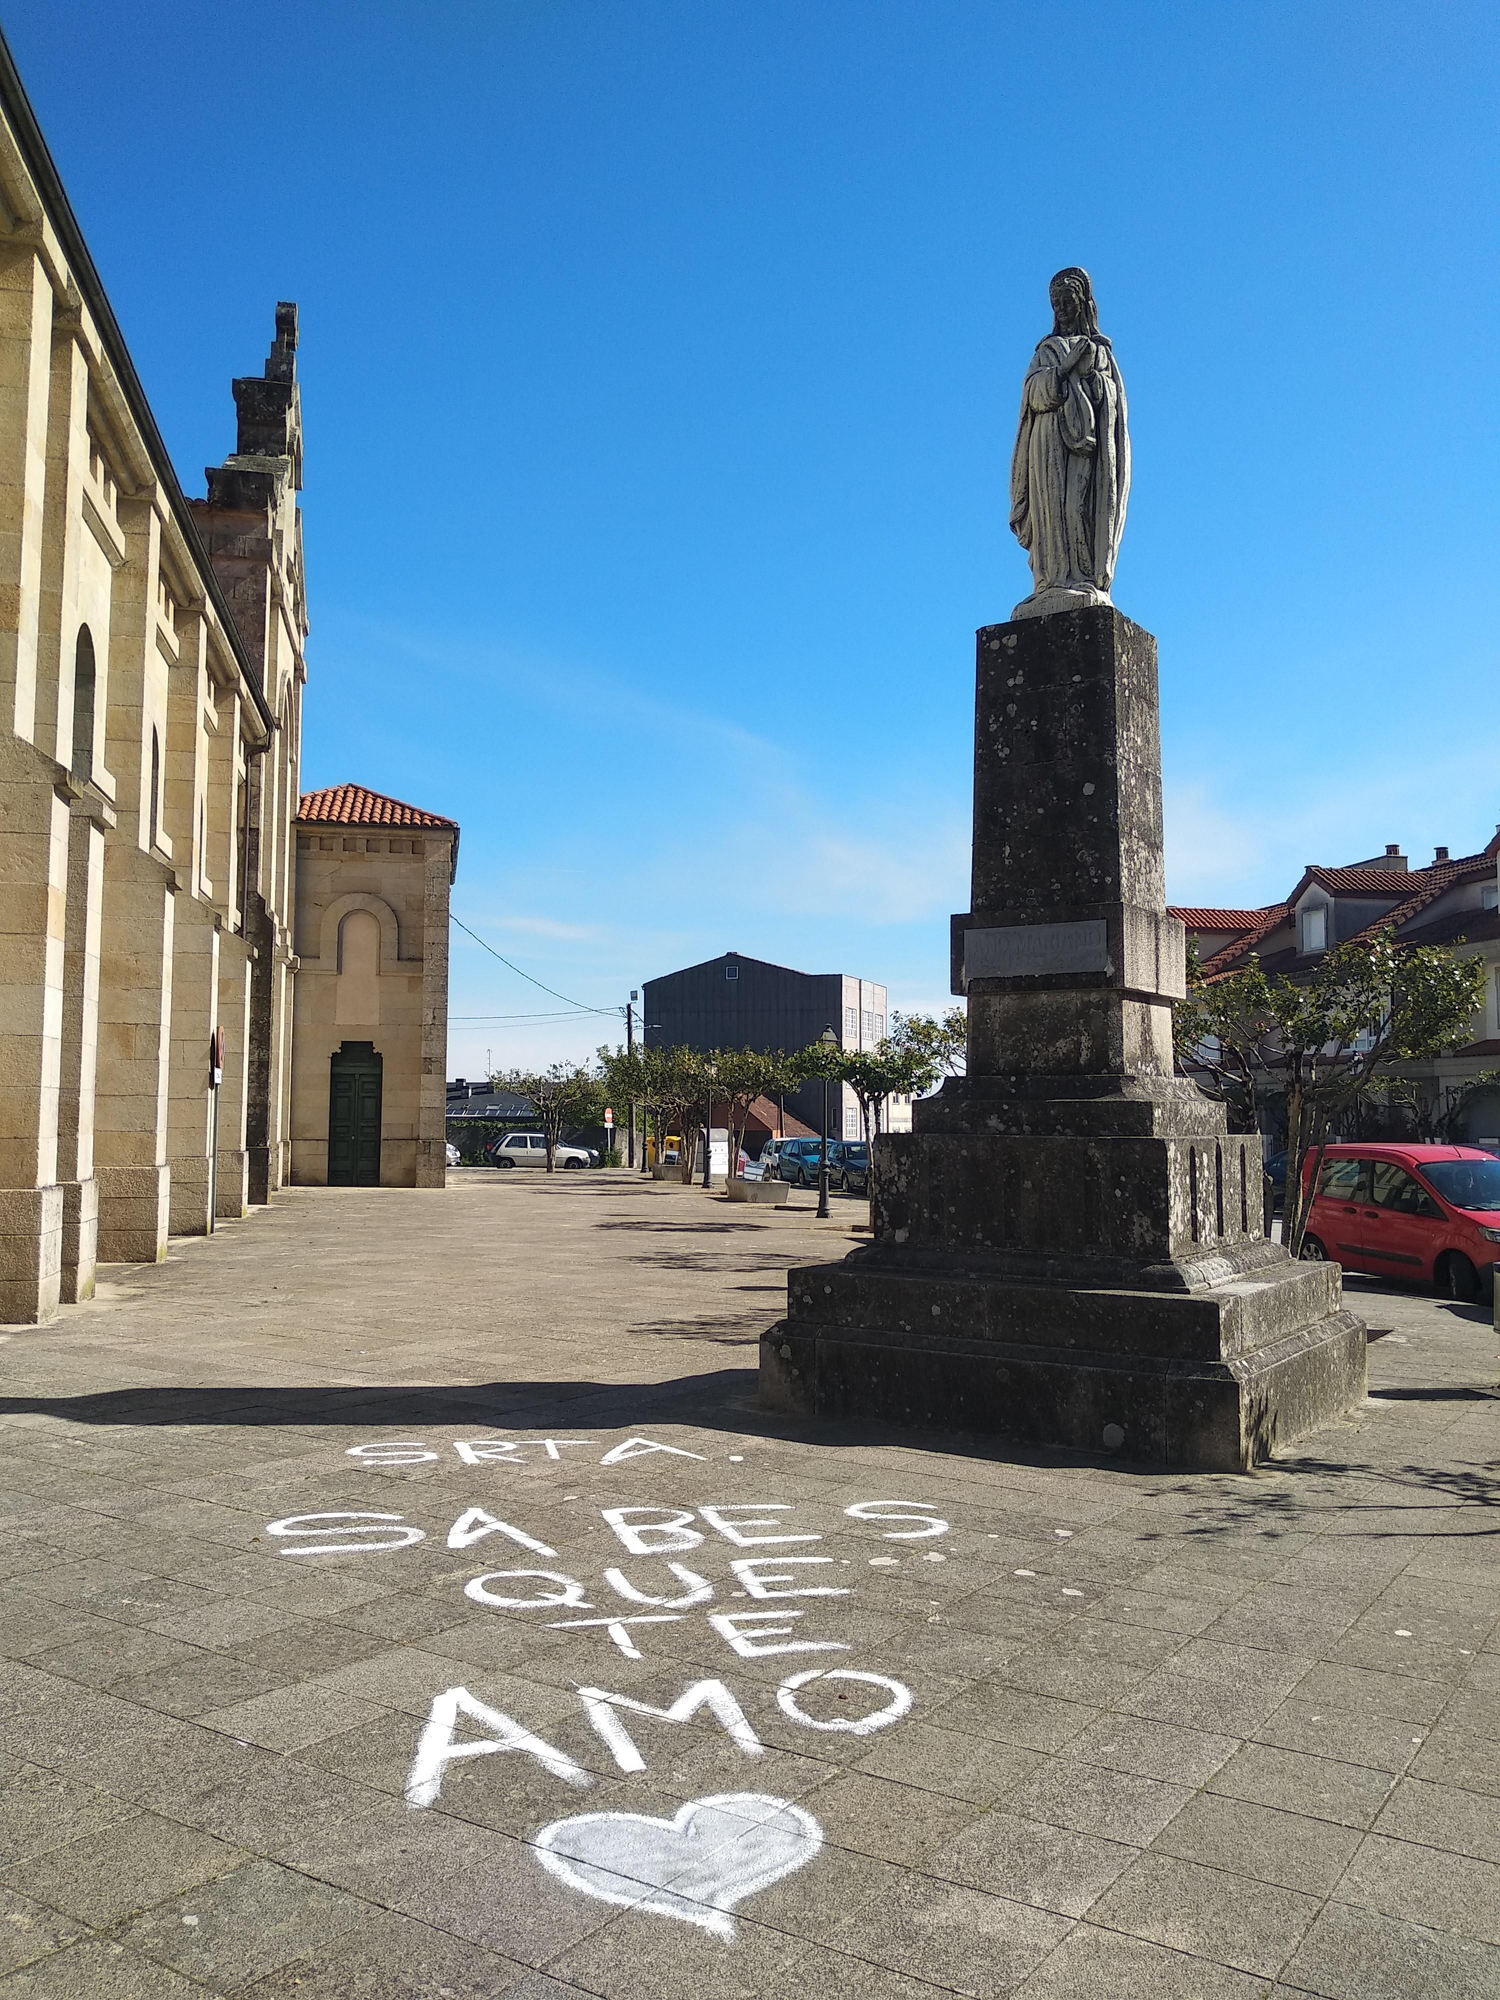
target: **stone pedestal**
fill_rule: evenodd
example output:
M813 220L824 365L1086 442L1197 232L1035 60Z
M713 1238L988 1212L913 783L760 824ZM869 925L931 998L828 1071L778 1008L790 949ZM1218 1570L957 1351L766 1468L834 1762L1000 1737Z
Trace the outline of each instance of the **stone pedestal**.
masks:
M1365 1330L1342 1306L1337 1267L1295 1264L1263 1234L1260 1139L1228 1135L1222 1108L1173 1073L1171 1002L1184 991L1184 933L1164 909L1155 641L1109 606L984 628L978 636L972 910L953 920L953 983L969 1002L968 1074L913 1107L913 1131L876 1141L872 1240L840 1263L790 1273L788 1315L761 1343L762 1399L802 1415L875 1417L1206 1469L1241 1470L1362 1399L1365 1379Z

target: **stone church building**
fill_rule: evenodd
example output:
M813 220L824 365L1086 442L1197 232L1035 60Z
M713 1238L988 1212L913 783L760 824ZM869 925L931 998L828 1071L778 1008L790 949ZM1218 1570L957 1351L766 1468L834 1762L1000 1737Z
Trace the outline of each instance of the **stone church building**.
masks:
M447 981L449 890L457 867L458 824L351 783L302 796L296 823L296 944L298 961L290 1120L291 1178L296 1183L438 1187L445 1184Z
M307 622L298 500L302 453L295 305L280 304L264 369L234 381L236 450L207 474L207 498L186 498L8 50L0 38L0 1321L31 1322L92 1293L96 1261L155 1261L171 1234L202 1233L301 1179L337 1179L411 1185L441 1180L448 887L459 834L453 823L348 787L298 798ZM336 1138L352 1087L362 1094L350 1137ZM306 1022L295 991L307 952Z

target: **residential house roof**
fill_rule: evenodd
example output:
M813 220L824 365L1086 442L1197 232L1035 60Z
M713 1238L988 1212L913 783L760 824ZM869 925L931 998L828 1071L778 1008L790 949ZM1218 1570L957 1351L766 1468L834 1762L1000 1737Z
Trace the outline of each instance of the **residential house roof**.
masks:
M1500 831L1479 853L1452 859L1440 848L1435 862L1418 869L1383 867L1373 862L1336 867L1309 864L1288 900L1256 911L1173 909L1189 928L1208 933L1232 933L1201 965L1209 977L1233 971L1248 955L1290 921L1295 907L1309 886L1316 885L1332 896L1386 905L1347 940L1367 942L1390 930L1406 945L1480 942L1500 938L1500 912L1474 909L1453 911L1414 927L1415 920L1455 886L1493 880L1500 855ZM1293 939L1259 960L1264 971L1290 971L1311 962Z
M1179 919L1187 929L1209 932L1239 933L1255 927L1266 913L1266 908L1239 909L1202 908L1174 906L1170 913Z
M1209 974L1230 969L1236 959L1247 953L1290 918L1289 904L1276 904L1266 907L1248 932L1234 938L1202 963L1202 972Z
M1410 890L1414 873L1425 873L1429 871L1387 870L1375 866L1329 867L1313 864L1308 867L1295 895L1307 882L1314 882L1332 893L1359 896L1400 895Z

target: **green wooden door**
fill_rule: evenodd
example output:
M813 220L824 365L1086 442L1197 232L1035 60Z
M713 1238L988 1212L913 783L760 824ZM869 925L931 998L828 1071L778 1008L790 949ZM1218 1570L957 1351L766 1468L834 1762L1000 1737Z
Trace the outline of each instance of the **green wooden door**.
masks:
M328 1185L373 1186L380 1183L382 1059L371 1043L346 1043L331 1057L329 1131Z

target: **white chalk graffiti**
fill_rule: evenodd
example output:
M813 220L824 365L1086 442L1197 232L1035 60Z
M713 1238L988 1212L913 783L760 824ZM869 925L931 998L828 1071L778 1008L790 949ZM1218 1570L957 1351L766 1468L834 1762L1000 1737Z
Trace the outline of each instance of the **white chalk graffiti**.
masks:
M764 1643L770 1640L787 1637L794 1627L786 1621L800 1619L803 1615L800 1609L782 1612L742 1612L709 1614L709 1624L741 1658L753 1658L831 1650L851 1650L845 1642L800 1640L791 1640L783 1644Z
M815 1730L865 1735L893 1724L910 1711L913 1697L909 1689L890 1677L853 1669L833 1668L808 1670L788 1677L777 1690L777 1704L787 1717ZM886 1706L861 1718L834 1718L820 1721L808 1715L797 1705L796 1691L817 1680L860 1682L888 1690L892 1698Z
M448 1763L491 1754L525 1754L534 1758L553 1775L576 1788L586 1788L593 1780L567 1754L532 1734L510 1717L482 1703L461 1686L448 1689L436 1697L422 1731L405 1786L405 1801L414 1808L426 1808L440 1797L443 1772ZM488 1732L483 1737L456 1742L455 1731L460 1713Z
M282 1549L279 1553L288 1556L356 1554L407 1547L425 1539L424 1530L404 1522L398 1514L358 1512L326 1512L289 1517L267 1525L266 1532L274 1537L301 1537L306 1545ZM338 1541L330 1538L342 1535L363 1539Z
M605 1580L618 1595L630 1602L658 1609L683 1609L711 1600L714 1594L712 1583L677 1562L668 1562L667 1569L686 1586L685 1593L676 1597L656 1597L643 1593L630 1582L619 1568L613 1566L604 1572Z
M541 1570L490 1571L472 1579L464 1586L464 1594L474 1601L504 1609L526 1609L540 1607L590 1607L584 1595L584 1586L576 1580L557 1572ZM488 1587L496 1582L534 1579L561 1585L561 1592L519 1596L493 1590Z
M904 1531L892 1529L883 1538L889 1540L912 1540L934 1538L947 1533L950 1523L937 1517L930 1503L899 1501L866 1501L852 1504L844 1510L846 1516L860 1521L879 1522L909 1522L917 1524Z
M622 1709L671 1723L685 1722L705 1707L719 1722L743 1754L754 1757L764 1755L764 1749L735 1698L723 1682L715 1679L693 1683L669 1708L658 1708L628 1697L592 1688L578 1689L592 1727L612 1753L619 1768L628 1773L643 1771L647 1765L616 1711Z
M652 1453L665 1453L705 1462L703 1455L640 1437L633 1437L608 1450L600 1460L601 1465L610 1466Z
M446 1546L452 1549L471 1546L487 1535L497 1533L534 1552L549 1557L556 1557L556 1550L518 1528L495 1517L482 1508L473 1506L454 1522L448 1533Z
M598 1440L569 1438L481 1438L454 1442L452 1448L463 1463L471 1465L488 1464L528 1465L536 1462L526 1454L539 1451L552 1461L561 1461L563 1447L580 1448L596 1444ZM419 1440L385 1440L346 1449L346 1454L373 1468L397 1467L435 1461L441 1455ZM644 1437L631 1437L608 1449L598 1462L603 1466L612 1466L652 1454L668 1454L705 1463L704 1455Z
M689 1801L670 1819L623 1812L587 1814L551 1823L535 1837L535 1850L542 1865L569 1886L606 1903L647 1911L697 1926L728 1942L737 1934L731 1912L746 1899L811 1862L823 1844L822 1829L807 1811L793 1804L762 1794L730 1793Z
M802 1731L863 1738L901 1723L914 1706L911 1688L886 1673L794 1657L852 1652L852 1643L814 1634L859 1578L899 1571L931 1588L926 1564L946 1561L931 1545L951 1532L933 1503L896 1498L861 1500L843 1507L839 1533L819 1532L831 1527L818 1502L736 1501L600 1505L608 1491L588 1495L594 1526L554 1509L544 1517L562 1550L482 1505L466 1506L449 1527L412 1525L397 1513L353 1510L296 1515L269 1525L284 1554L353 1556L407 1548L426 1539L477 1558L547 1566L486 1569L461 1583L469 1603L569 1635L596 1632L632 1661L641 1661L647 1626L692 1622L686 1657L697 1660L708 1635L738 1662L790 1657L780 1682L695 1679L662 1705L595 1686L575 1687L581 1715L609 1761L589 1758L599 1773L613 1766L628 1779L665 1764L655 1783L671 1783L673 1736L681 1749L711 1721L740 1755L753 1760ZM534 1837L537 1859L561 1884L597 1900L682 1922L732 1942L738 1905L815 1858L824 1842L819 1822L801 1807L760 1792L728 1792L691 1800L670 1818L623 1811L586 1813L555 1820ZM500 1755L527 1757L557 1782L580 1792L600 1782L573 1754L458 1686L434 1697L404 1785L407 1804L418 1811L440 1803L449 1765ZM564 1485L580 1484L577 1454L586 1450L608 1469L664 1454L705 1464L704 1455L638 1435L606 1447L605 1439L476 1437L433 1448L421 1441L393 1440L351 1448L348 1454L371 1472L429 1466L450 1448L466 1468L521 1467L527 1490L554 1465L566 1465ZM865 1542L928 1544L863 1558L850 1529Z
M440 1798L444 1771L449 1763L492 1754L530 1755L551 1774L576 1787L587 1788L594 1780L564 1751L532 1733L510 1716L484 1704L461 1686L447 1689L434 1699L406 1780L405 1799L414 1808L430 1807ZM867 1735L897 1723L912 1707L911 1690L890 1677L849 1669L810 1669L786 1677L775 1693L782 1714L803 1728ZM743 1755L758 1759L764 1747L736 1697L720 1679L707 1679L691 1683L669 1707L656 1707L631 1697L588 1686L577 1691L589 1722L622 1771L635 1774L646 1769L645 1759L622 1719L623 1712L675 1725L687 1724L702 1709L712 1715ZM798 1691L819 1680L861 1683L887 1691L891 1698L884 1706L860 1717L821 1720L806 1713L795 1699ZM483 1735L462 1741L455 1739L460 1715L481 1728Z

